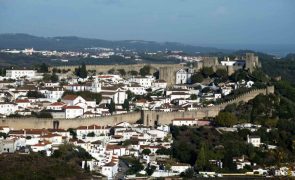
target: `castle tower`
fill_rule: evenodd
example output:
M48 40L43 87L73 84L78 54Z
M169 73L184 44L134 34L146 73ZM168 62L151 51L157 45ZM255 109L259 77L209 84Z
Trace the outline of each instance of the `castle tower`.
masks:
M259 68L261 66L259 60L258 56L255 56L254 53L246 53L245 60L245 68L247 71L248 69L251 74L253 72L255 68Z

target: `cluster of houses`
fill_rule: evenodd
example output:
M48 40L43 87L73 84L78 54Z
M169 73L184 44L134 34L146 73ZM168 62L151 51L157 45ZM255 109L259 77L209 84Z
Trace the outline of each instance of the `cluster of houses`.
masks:
M11 153L28 154L34 152L41 152L50 157L62 144L70 144L81 147L93 157L82 162L82 168L87 168L91 171L99 172L109 179L114 179L118 178L118 174L126 173L127 169L133 165L124 159L132 158L137 160L143 165L143 169L137 173L143 176L151 176L155 178L171 176L178 176L192 167L188 164L179 163L171 158L171 146L173 141L169 125L159 125L155 127L150 127L139 124L131 124L124 121L113 126L101 126L97 125L81 126L75 128L70 131L62 129L15 129L5 126L0 127L0 154L5 153ZM277 176L295 176L295 171L290 167L263 167L251 162L245 154L239 157L233 157L232 161L237 170L246 171L245 175L259 175L264 176L268 175ZM172 120L172 124L176 126L207 126L210 122L189 118L180 118ZM261 147L262 143L260 137L256 136L247 136L246 143L251 144L256 148ZM200 176L207 177L219 177L223 175L212 172L199 172ZM209 160L209 162L222 169L224 163L220 160ZM152 174L148 175L146 169L149 167L154 167ZM128 165L125 169L122 165L122 159L124 164ZM248 127L246 124L238 126L243 127ZM130 175L131 178L136 176Z
M14 130L9 127L0 127L0 133L6 134L6 139L0 139L0 154L5 153L17 153L28 154L32 152L42 152L48 156L51 156L55 150L58 150L60 145L68 143L79 146L87 151L93 158L82 162L82 169L87 167L92 171L98 172L110 179L115 178L118 172L122 171L119 162L119 157L134 157L140 160L140 162L144 167L151 166L156 167L152 176L155 177L160 177L167 176L167 172L171 175L178 175L182 172L191 167L189 164L183 164L176 162L170 160L170 155L159 153L159 150L166 150L171 147L172 139L170 132L169 126L165 125L154 128L144 126L140 124L130 124L126 122L122 122L112 127L108 126L89 125L91 126L81 126L74 129L75 135L63 129L26 129ZM165 167L165 162L169 162L169 169ZM146 175L146 171L141 171L142 175ZM143 152L148 149L148 153Z
M253 85L252 81L233 82L221 83L217 85L213 83L203 84L189 84L193 70L189 68L183 68L176 72L176 82L172 87L168 87L166 81L157 79L153 75L124 77L116 74L98 75L90 76L83 79L76 76L69 72L64 74L60 73L57 74L59 79L57 82L43 82L43 74L34 70L22 69L14 69L6 70L6 77L0 77L0 116L5 117L14 115L23 116L29 116L43 112L50 113L53 118L86 118L126 113L129 111L144 110L149 110L169 112L174 111L189 111L198 109L204 106L203 101L208 101L213 102L229 94L234 90L241 87L245 87L249 88ZM76 94L83 92L99 93L102 97L99 99L76 95ZM113 101L115 105L115 111L110 113L108 105ZM128 108L122 106L128 101ZM145 95L150 94L148 98Z

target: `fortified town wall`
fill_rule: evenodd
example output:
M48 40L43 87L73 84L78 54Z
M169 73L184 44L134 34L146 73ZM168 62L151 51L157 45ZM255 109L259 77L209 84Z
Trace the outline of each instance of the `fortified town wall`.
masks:
M86 65L86 69L89 70L94 70L98 73L108 73L109 70L114 69L114 70L123 69L127 72L134 70L135 71L139 72L140 69L146 65L149 65L151 68L151 73L153 73L159 71L159 79L165 80L169 86L175 83L175 77L176 71L184 67L183 66L182 64L131 64L129 65ZM69 70L73 72L79 66L56 66L54 67L50 67L49 70L50 72L54 68L62 70Z
M170 124L172 119L179 118L193 118L202 119L208 117L213 117L217 116L220 111L224 109L227 105L235 103L238 103L242 101L247 102L255 97L260 94L265 94L263 95L274 93L274 86L270 86L264 89L256 89L246 93L234 99L215 106L203 108L197 109L199 110L180 112L166 112L148 111L144 111L142 116L143 123L148 126L152 126L156 124Z
M193 118L202 119L208 117L214 117L229 104L238 103L241 101L247 102L255 97L260 94L269 94L274 93L274 86L270 86L264 89L256 89L242 95L230 101L211 107L202 108L194 111L178 112L164 112L150 111L134 112L125 114L109 116L92 118L62 119L51 119L29 118L4 118L0 119L0 126L7 126L11 127L15 129L34 128L40 129L41 128L65 128L63 129L74 128L84 125L85 126L94 124L102 126L106 126L107 125L112 126L120 122L126 121L124 122L134 123L140 120L147 126L152 126L156 124L170 124L172 119L179 118Z

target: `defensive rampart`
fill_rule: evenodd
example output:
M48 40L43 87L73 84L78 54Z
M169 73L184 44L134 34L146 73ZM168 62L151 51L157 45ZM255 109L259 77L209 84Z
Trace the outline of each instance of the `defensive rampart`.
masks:
M15 129L32 128L38 128L36 129L45 128L62 128L66 129L71 128L75 128L79 126L92 125L94 124L104 126L108 126L106 125L112 126L118 123L123 121L131 123L135 123L136 121L141 120L141 113L139 112L136 112L132 113L118 115L108 116L92 118L88 118L66 119L52 119L30 118L6 118L0 119L0 126L7 126L11 127Z
M124 122L134 123L138 121L143 121L144 125L152 126L156 124L170 124L172 119L179 118L193 118L202 119L208 117L214 117L229 104L238 103L241 101L247 102L255 97L260 94L265 94L274 93L274 88L275 87L271 86L264 89L256 89L242 95L234 99L224 103L215 106L203 108L198 109L198 110L182 112L166 112L150 111L134 112L125 114L109 116L93 118L89 118L65 119L49 119L27 118L6 118L0 119L0 126L7 126L15 128L13 129L34 128L62 128L66 129L71 128L75 128L82 125L90 125L95 124L103 126L107 125L112 126L120 122L126 121Z
M152 73L158 70L162 67L175 68L180 68L184 66L180 64L131 64L127 65L115 64L113 65L86 65L86 69L89 70L94 70L98 73L108 73L108 71L112 69L116 70L120 69L124 69L126 72L134 70L139 72L140 69L146 65L150 65ZM50 67L49 69L51 72L53 68L59 69L64 70L62 69L74 71L79 66L53 66L55 67Z
M275 87L271 86L264 89L255 89L242 95L241 95L234 99L215 106L203 108L201 108L197 110L182 112L168 112L148 111L144 111L142 114L142 121L143 119L145 125L152 126L156 124L170 124L172 119L179 118L194 118L201 119L209 117L213 117L217 116L220 111L224 109L227 105L235 103L238 103L242 101L247 102L255 97L260 94L264 94L274 93L274 88Z

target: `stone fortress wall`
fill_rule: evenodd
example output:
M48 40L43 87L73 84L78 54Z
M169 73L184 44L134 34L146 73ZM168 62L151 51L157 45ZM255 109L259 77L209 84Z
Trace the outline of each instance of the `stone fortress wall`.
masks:
M127 72L134 70L138 72L139 72L140 69L146 65L149 65L151 68L151 73L153 73L159 71L159 79L165 80L169 86L175 83L175 77L176 71L184 67L183 66L182 64L131 64L129 65L86 65L86 69L89 70L94 70L98 73L108 73L109 70L114 69L114 70L123 69ZM78 69L78 66L57 66L53 67L50 67L49 70L50 72L54 68L62 70L64 69L67 70L74 72L77 67Z
M113 65L86 65L86 69L89 70L96 70L97 73L108 73L108 71L112 69L116 70L120 69L124 69L126 72L134 70L139 72L140 69L146 65L149 65L151 68L152 73L153 73L159 70L164 67L167 68L174 68L179 69L183 67L183 65L179 64L131 64L127 65L115 64ZM52 71L53 68L59 69L64 70L62 69L73 71L80 66L55 66L49 68L49 71Z
M213 117L217 116L220 111L224 109L227 105L241 102L242 101L247 102L255 97L260 94L264 94L265 95L274 93L274 89L273 85L263 89L255 89L251 91L239 96L236 98L226 102L220 104L215 106L203 108L197 109L199 110L180 112L166 112L148 111L144 111L142 117L144 124L148 126L152 126L156 124L170 124L172 119L179 118L192 118L203 119L209 117Z
M84 126L96 124L96 125L105 126L112 126L121 122L125 122L134 123L141 119L141 113L139 112L132 112L134 113L129 113L125 114L108 116L101 117L87 118L65 119L54 119L32 118L4 118L0 119L0 126L7 126L11 127L15 129L24 129L28 128L29 129L34 128L38 129L47 128L61 128L65 129L72 128L76 128L79 126Z
M85 126L94 124L102 126L112 126L120 122L126 121L124 122L134 123L140 120L144 125L151 126L158 124L170 124L172 119L179 118L193 118L202 119L208 117L214 117L229 104L238 103L241 101L247 102L255 97L260 94L269 94L274 93L274 86L270 86L264 89L256 89L242 95L234 99L224 103L211 107L202 108L194 111L178 112L166 112L148 111L136 112L118 115L109 116L101 117L91 118L63 119L55 119L21 118L6 118L0 119L0 126L7 126L11 127L15 129L34 128L65 128L63 129L74 128L84 125Z

